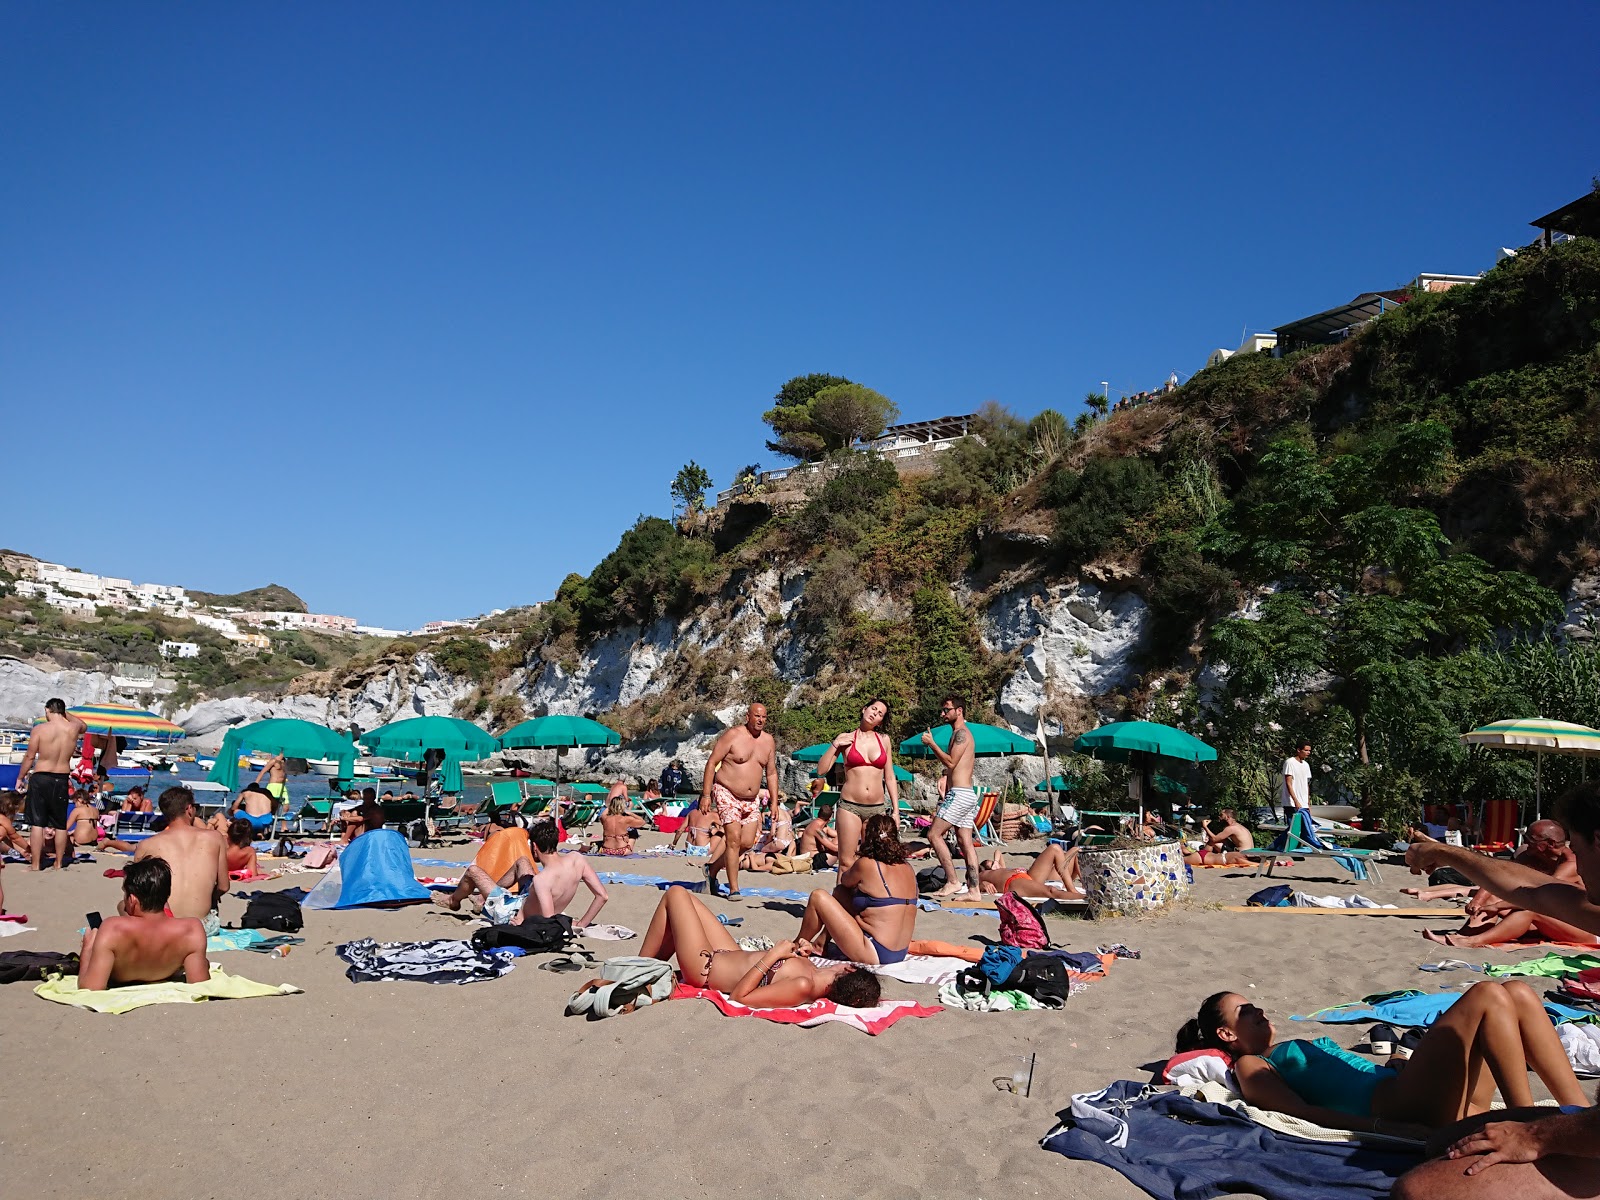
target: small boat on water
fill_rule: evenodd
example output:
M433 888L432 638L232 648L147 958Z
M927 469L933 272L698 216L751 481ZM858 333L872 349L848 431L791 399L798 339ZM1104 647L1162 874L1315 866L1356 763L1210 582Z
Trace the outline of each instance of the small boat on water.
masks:
M27 730L0 729L0 764L20 764L29 743L29 734Z

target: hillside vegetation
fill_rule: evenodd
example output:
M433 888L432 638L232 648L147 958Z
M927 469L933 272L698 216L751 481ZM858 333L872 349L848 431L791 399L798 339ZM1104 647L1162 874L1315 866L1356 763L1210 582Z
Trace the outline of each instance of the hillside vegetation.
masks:
M1589 644L1551 641L1565 586L1600 561L1600 242L1577 240L1546 250L1527 248L1469 287L1415 297L1339 345L1283 356L1235 356L1151 404L1071 424L1052 410L1024 423L995 405L930 478L905 479L872 454L835 449L803 507L770 512L755 498L716 535L693 523L642 517L588 576L570 575L552 602L519 613L492 637L451 637L443 648L482 685L471 706L484 712L492 686L519 668L572 660L596 634L730 600L755 570L775 565L809 572L798 613L808 681L792 689L767 655L722 651L681 656L671 689L605 717L633 736L737 700L760 698L773 706L779 740L794 747L844 729L868 696L888 698L901 735L930 721L942 691L966 692L980 717L1015 664L984 649L976 614L1000 587L1086 578L1142 594L1152 616L1136 685L1110 696L1049 698L1046 710L1072 734L1107 719L1134 715L1186 725L1218 747L1221 759L1190 784L1216 799L1263 802L1286 744L1301 733L1316 745L1321 795L1362 801L1398 822L1426 795L1475 798L1520 792L1532 773L1526 757L1464 752L1456 735L1483 721L1532 713L1600 724L1600 672ZM1545 764L1558 786L1568 765Z
M189 589L187 594L202 606L223 607L234 607L249 611L274 612L309 612L304 601L290 589L276 584L270 584L265 586L231 594L213 594Z

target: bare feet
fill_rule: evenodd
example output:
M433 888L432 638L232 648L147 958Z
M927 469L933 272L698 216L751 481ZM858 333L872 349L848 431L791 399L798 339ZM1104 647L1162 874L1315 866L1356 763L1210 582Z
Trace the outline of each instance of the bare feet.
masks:
M1454 947L1458 946L1457 935L1453 932L1445 931L1423 930L1422 936L1431 941L1444 945Z
M436 892L431 895L434 903L454 912L460 910L460 902L453 893Z
M966 894L969 889L965 883L950 883L932 894L933 899L941 899Z

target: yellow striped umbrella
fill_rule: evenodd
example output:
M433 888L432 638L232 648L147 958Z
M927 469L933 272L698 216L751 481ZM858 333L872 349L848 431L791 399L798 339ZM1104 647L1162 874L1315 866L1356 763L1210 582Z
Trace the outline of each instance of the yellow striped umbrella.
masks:
M1587 756L1600 756L1600 730L1574 723L1538 718L1522 718L1494 722L1460 736L1463 744L1536 752L1536 797L1535 820L1539 819L1542 809L1542 793L1541 766L1543 753L1552 753Z
M124 737L128 739L166 743L182 740L187 736L183 728L151 712L123 705L102 704L76 706L66 710L84 721L88 732L96 735ZM44 718L36 718L34 724L41 724Z

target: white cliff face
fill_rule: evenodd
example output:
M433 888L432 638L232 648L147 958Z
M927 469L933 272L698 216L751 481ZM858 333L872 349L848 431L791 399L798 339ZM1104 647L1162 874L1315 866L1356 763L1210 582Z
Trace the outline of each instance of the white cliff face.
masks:
M63 669L48 671L14 658L0 657L0 721L24 725L43 715L45 703L52 698L61 698L69 705L106 702L112 698L112 684L109 676L91 672Z
M1047 699L1068 696L1098 696L1134 680L1133 661L1148 622L1145 602L1132 592L1106 592L1091 584L1072 583L1052 586L1037 585L1001 595L988 606L980 621L980 634L991 651L1005 653L1021 650L1023 662L1018 671L1003 684L997 705L1002 718L1017 729L1031 734L1037 727L1037 712Z

